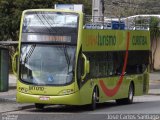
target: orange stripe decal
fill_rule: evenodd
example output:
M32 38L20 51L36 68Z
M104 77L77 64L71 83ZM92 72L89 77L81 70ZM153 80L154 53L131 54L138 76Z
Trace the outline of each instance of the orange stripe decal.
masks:
M107 88L107 87L104 82L105 81L101 80L99 82L102 90L105 94L107 96L111 97L115 95L118 91L122 83L123 79L126 69L128 57L129 44L130 40L130 32L127 33L127 38L126 51L125 56L124 63L123 67L122 72L116 86L112 89Z

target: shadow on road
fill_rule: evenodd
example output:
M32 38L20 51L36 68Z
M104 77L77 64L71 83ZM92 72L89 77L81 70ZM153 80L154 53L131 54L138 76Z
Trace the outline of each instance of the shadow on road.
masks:
M39 114L39 112L46 113L56 112L57 113L64 113L62 114L67 113L65 114L70 113L84 113L92 111L90 110L88 105L80 106L73 106L57 105L49 105L51 106L46 106L43 110L39 110L35 108L29 109L25 111L31 112L35 112L34 113L38 112ZM128 105L117 105L116 102L112 101L114 102L109 102L101 103L97 104L96 112L98 110L103 110L111 108L113 108L121 106L129 106L137 104L140 104L140 102L136 102L132 104ZM141 103L143 103L142 101Z

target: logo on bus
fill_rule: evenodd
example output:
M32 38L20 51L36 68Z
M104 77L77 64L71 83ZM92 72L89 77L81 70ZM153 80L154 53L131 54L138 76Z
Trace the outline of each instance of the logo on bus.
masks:
M98 34L98 45L101 46L115 46L116 44L116 36L114 35L102 35Z
M132 39L132 44L135 45L147 45L147 37L145 36L133 36Z
M98 46L96 45L101 46L115 46L117 41L116 40L116 36L114 35L102 35L98 33L99 34L95 36L93 35L88 35L87 37L87 41L86 45L89 46Z
M29 92L28 91L28 88L23 87L19 87L19 91L25 93Z
M40 91L44 91L44 87L34 86L29 86L29 90L35 90Z

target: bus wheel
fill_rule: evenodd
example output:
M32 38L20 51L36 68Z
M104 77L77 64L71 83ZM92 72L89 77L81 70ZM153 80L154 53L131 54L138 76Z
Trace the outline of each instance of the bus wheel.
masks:
M133 83L131 83L129 88L128 97L126 100L126 103L129 104L133 103L134 92L134 88Z
M118 104L132 104L133 102L134 92L134 88L133 83L131 83L129 89L128 93L128 97L123 99L117 99L116 102Z
M90 106L90 110L92 110L92 111L96 109L96 104L98 100L98 90L99 89L95 88L92 95L92 102Z
M37 109L41 109L42 110L44 108L44 104L35 103L35 108Z

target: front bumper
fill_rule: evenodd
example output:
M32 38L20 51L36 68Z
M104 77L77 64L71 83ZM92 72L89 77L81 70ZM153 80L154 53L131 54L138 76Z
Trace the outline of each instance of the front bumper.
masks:
M71 105L82 105L80 97L79 92L76 92L72 94L59 96L52 96L40 95L36 95L28 94L20 92L17 92L17 102L22 103L34 103L49 104L56 104Z

